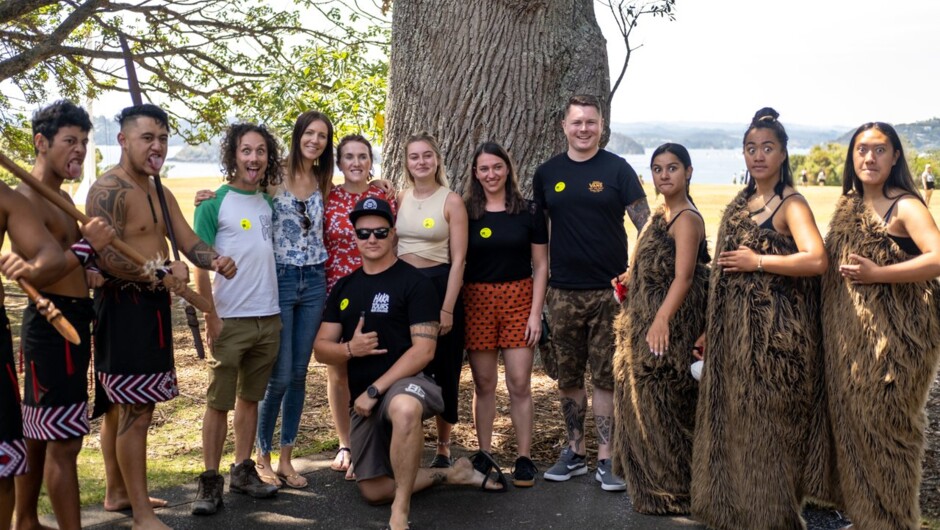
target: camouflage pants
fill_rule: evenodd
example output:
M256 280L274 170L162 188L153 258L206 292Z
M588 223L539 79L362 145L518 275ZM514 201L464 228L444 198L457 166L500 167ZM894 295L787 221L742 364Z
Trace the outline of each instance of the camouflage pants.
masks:
M590 363L592 383L597 389L612 390L614 385L612 367L615 344L613 325L614 319L620 308L609 289L595 290L571 290L549 287L546 296L547 315L551 333L551 348L540 350L550 376L552 365L556 367L559 388L584 388L584 377L588 362Z

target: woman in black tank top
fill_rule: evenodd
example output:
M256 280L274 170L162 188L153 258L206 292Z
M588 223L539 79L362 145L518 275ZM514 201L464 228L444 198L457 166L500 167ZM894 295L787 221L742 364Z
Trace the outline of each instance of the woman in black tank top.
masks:
M615 472L625 477L634 510L641 513L658 514L684 514L690 511L690 493L692 446L698 386L690 371L695 341L704 330L709 258L706 246L704 222L687 192L692 172L691 160L687 150L679 144L665 144L653 151L651 171L656 189L665 197L665 204L656 210L638 239L629 273L629 286L623 310L615 322L617 348L614 359L615 391L614 399L615 415L612 446Z
M709 289L705 357L696 419L691 491L693 516L712 528L802 528L801 510L804 496L819 489L808 483L814 457L810 452L810 437L824 429L813 408L822 387L819 369L818 277L827 264L823 244L808 203L794 191L787 150L787 134L773 109L761 109L754 117L744 137L744 154L749 176L747 187L725 209L716 244L718 255L712 268Z
M837 500L857 528L913 528L920 525L918 502L924 441L924 409L940 356L940 322L937 277L940 273L940 233L928 209L917 192L896 131L887 123L873 122L860 126L852 136L844 169L843 195L837 204L826 239L830 264L822 283L822 303L828 407L836 463L830 467L838 474L833 483L839 485Z

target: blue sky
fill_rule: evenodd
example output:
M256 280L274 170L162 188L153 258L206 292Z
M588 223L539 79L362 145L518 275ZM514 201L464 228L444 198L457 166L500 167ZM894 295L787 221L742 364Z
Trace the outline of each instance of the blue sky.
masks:
M647 18L634 30L633 45L644 45L633 53L624 84L612 103L612 122L668 121L747 123L758 108L771 105L778 110L784 123L849 127L873 120L901 123L940 117L940 2L929 0L678 0L676 21ZM604 5L596 5L596 13L607 38L612 73L622 64L623 45Z

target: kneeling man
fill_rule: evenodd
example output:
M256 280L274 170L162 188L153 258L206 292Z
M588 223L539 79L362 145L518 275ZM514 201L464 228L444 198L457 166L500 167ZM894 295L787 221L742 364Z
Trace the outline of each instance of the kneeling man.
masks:
M381 199L367 198L358 202L350 215L362 260L362 267L338 282L328 298L314 348L317 361L333 365L348 364L348 381L351 398L351 449L360 493L372 504L392 503L389 527L394 530L408 528L411 493L442 483L480 486L488 490L503 490L503 484L476 471L466 458L459 459L451 468L433 469L419 468L423 439L422 421L441 412L443 405L440 388L421 372L433 357L438 334L440 302L431 282L413 267L397 258L394 253L394 221L390 205Z

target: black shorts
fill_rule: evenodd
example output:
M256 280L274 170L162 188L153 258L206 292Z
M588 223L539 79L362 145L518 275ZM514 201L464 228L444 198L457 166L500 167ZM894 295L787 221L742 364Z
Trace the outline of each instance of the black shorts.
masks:
M112 279L95 291L95 369L100 391L96 395L95 416L103 414L111 403L124 404L147 404L171 400L179 394L174 363L170 295L164 287Z
M927 181L926 184L926 189L931 190L933 190L935 187L935 183L932 181Z
M453 310L453 327L449 333L438 337L434 358L425 369L424 373L431 377L441 389L444 403L444 410L440 415L447 423L456 424L458 420L458 398L459 384L464 355L464 332L465 322L463 298L459 295ZM440 265L418 270L431 279L442 302L446 293L450 265Z
M393 475L390 457L392 426L388 413L389 404L396 395L403 394L411 395L422 403L422 421L430 418L440 413L443 406L441 390L429 377L422 374L396 381L391 385L368 417L362 417L351 410L351 422L350 435L351 455L356 475L357 481Z
M91 336L90 329L94 315L92 301L88 298L77 298L43 293L55 306L77 331L81 341L81 345L74 345L65 340L38 310L34 303L30 303L24 312L21 332L21 347L25 368L23 408L23 431L26 438L41 440L61 440L82 436L88 433L89 427L87 416L88 386L87 374L91 355Z
M22 435L22 423L20 397L14 362L10 325L4 308L0 305L0 479L25 474L27 470L26 449L25 442Z

